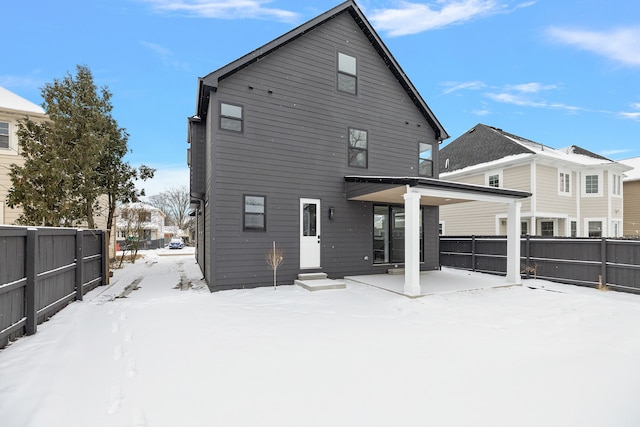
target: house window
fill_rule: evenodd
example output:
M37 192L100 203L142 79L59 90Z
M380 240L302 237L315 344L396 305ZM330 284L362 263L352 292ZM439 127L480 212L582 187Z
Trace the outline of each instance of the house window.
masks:
M570 232L571 237L577 237L577 221L571 221L570 226Z
M419 145L419 176L432 177L433 175L433 168L432 149L432 145L428 143L420 142Z
M368 164L368 137L367 132L368 131L350 128L349 133L348 160L349 166L367 168Z
M621 182L622 180L620 175L614 174L612 176L612 186L613 186L612 190L612 194L616 196L621 196L622 194L622 186Z
M243 230L260 231L266 231L266 198L263 196L259 196L245 195L244 198L243 225Z
M599 176L597 175L586 175L585 178L585 193L588 194L598 194L599 192Z
M485 175L485 181L486 185L493 187L501 187L501 178L502 173L500 172L490 172Z
M356 58L342 53L338 53L338 91L349 93L355 95L357 92L357 65Z
M602 237L602 222L600 221L588 221L588 236L597 238Z
M222 103L220 105L220 128L222 129L239 132L243 132L243 108L240 106Z
M9 123L7 122L0 122L0 148L9 148Z
M553 221L541 221L540 226L540 235L543 236L554 236L554 225Z
M562 194L566 195L570 195L571 191L571 189L570 174L566 172L560 172L559 175L559 193Z
M521 224L521 235L524 236L528 235L528 222L526 221L522 221Z

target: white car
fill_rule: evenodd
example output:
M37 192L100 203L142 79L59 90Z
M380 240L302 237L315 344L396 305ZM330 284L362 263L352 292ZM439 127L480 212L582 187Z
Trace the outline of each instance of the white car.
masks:
M184 246L182 239L172 239L169 244L169 249L182 249Z

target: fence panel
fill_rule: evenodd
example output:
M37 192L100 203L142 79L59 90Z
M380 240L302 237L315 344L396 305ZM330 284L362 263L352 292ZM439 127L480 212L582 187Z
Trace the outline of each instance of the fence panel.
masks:
M604 283L613 289L630 292L640 293L640 240L588 238L553 238L533 236L526 236L521 239L521 272L524 277L534 277L564 283L594 287ZM440 236L440 264L446 266L496 274L506 274L506 238L502 236Z
M35 333L38 324L46 320L75 299L82 299L83 294L101 284L106 284L106 249L104 232L99 230L82 230L58 228L33 228L0 226L0 349L21 335Z

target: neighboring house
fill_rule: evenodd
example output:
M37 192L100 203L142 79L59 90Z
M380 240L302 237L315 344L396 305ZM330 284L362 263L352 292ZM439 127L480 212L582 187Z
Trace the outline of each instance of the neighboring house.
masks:
M11 164L23 165L24 159L20 154L17 133L19 121L28 118L34 121L44 121L48 120L43 109L37 105L9 91L0 86L0 224L15 224L22 213L21 209L12 209L7 206L6 201L9 190L12 186L11 180L9 174Z
M155 249L163 247L165 243L165 214L159 209L147 204L141 203L130 203L119 206L116 210L116 215L115 219L116 227L116 250L118 250L133 239L138 239L138 249Z
M190 191L197 221L196 257L211 290L270 285L274 278L264 258L274 242L284 251L284 262L277 271L279 282L291 283L302 273L324 272L333 279L349 275L383 273L395 267L405 267L405 294L420 294L419 271L439 269L438 205L473 199L488 199L510 206L512 224L519 221L519 200L529 193L439 181L438 172L438 144L449 136L354 2L349 0L235 61L200 79L196 115L189 119L189 141ZM519 283L519 252L514 249L507 280ZM512 243L519 237L512 226Z
M521 233L530 235L588 237L617 237L623 235L623 176L629 167L593 153L574 145L563 149L555 149L487 125L479 124L441 149L439 160L440 177L452 181L520 190L532 193L532 197L522 203ZM441 233L447 235L506 235L507 210L498 206L481 202L474 202L460 205L443 207L440 212Z
M640 238L640 157L637 157L623 160L619 162L633 169L626 172L623 180L624 208L623 207L624 217L623 228L625 237Z

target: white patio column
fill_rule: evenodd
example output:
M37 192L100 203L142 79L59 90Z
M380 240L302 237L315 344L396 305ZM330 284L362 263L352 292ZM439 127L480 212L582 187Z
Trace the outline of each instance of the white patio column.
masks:
M405 220L405 276L404 293L409 296L418 296L421 294L420 279L419 249L420 214L420 194L407 191L403 196L404 200Z
M507 272L506 281L512 284L521 284L520 267L520 257L521 253L520 246L521 224L521 202L517 201L513 201L508 204L507 233Z

